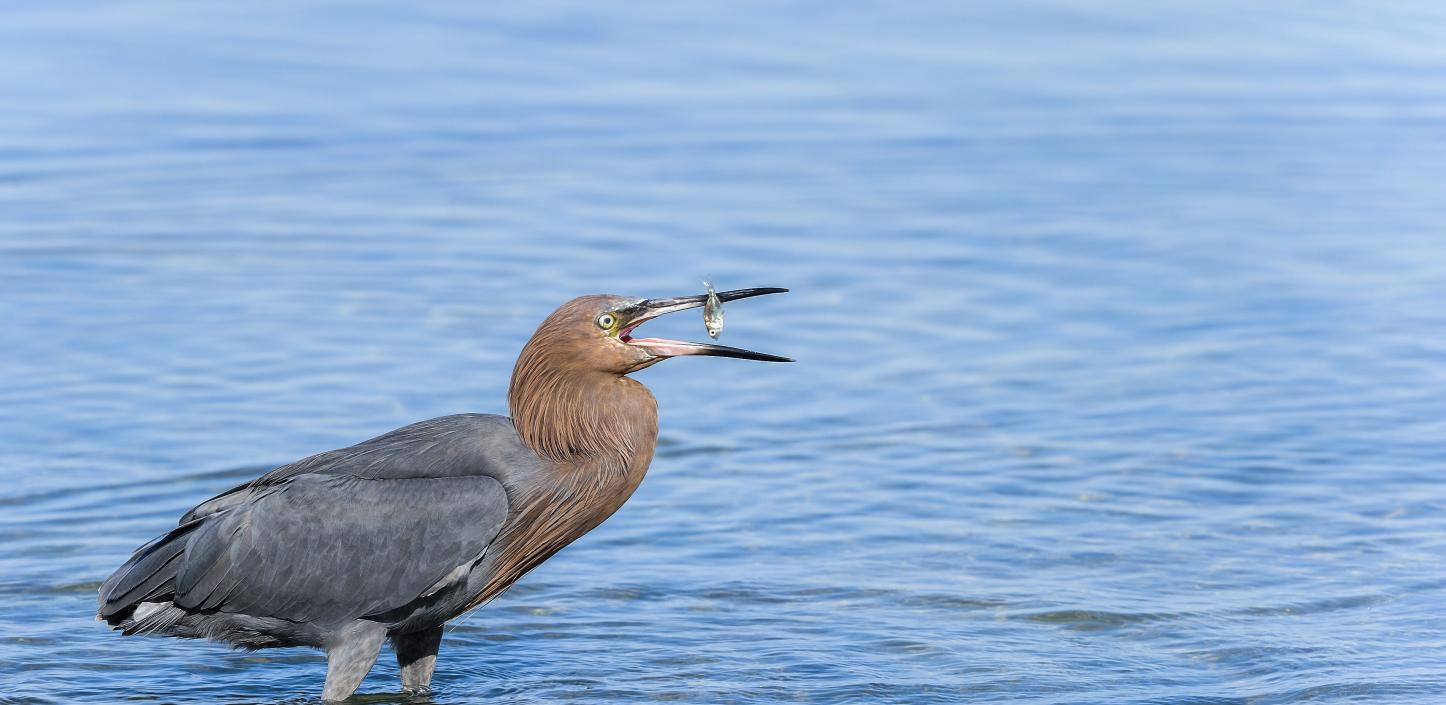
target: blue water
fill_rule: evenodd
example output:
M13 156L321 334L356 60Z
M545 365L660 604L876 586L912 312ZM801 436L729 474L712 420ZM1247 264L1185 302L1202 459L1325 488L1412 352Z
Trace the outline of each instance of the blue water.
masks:
M723 342L798 357L793 366L685 358L639 373L660 400L661 446L647 481L618 515L447 632L433 703L1446 703L1446 44L1437 3L1082 3L1049 0L991 6L935 3L371 3L7 3L0 20L0 702L302 702L319 694L325 663L311 650L235 653L219 645L114 635L92 619L98 582L194 503L278 464L448 412L503 412L512 359L537 322L564 299L594 291L659 297L695 293L706 275L723 287L788 286L793 293L731 304ZM369 702L404 702L387 653L362 688ZM648 325L654 335L702 339L702 322L690 314Z

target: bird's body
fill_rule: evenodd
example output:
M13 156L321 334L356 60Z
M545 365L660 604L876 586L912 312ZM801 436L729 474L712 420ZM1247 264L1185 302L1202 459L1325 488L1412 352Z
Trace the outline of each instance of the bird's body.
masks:
M492 552L514 510L543 499L555 473L521 442L507 417L466 413L417 423L348 448L320 454L279 468L193 508L182 518L180 527L143 549L101 589L108 598L101 614L131 633L159 632L175 636L209 638L248 648L291 646L326 647L334 629L356 619L372 619L401 634L436 627L503 588L498 557L506 552L525 562L544 559L516 531ZM554 521L568 526L569 540L587 531L563 504L553 504ZM390 556L386 564L358 559L379 555ZM415 543L398 546L403 537L415 537Z
M444 623L500 594L537 565L614 514L639 485L651 461L657 438L657 408L651 392L625 374L676 354L701 354L782 359L732 348L628 337L632 328L656 314L687 307L681 299L656 302L602 296L579 298L557 310L539 329L518 358L509 395L514 418L481 414L452 415L409 425L373 439L285 465L190 509L176 528L141 548L101 586L99 617L128 634L151 633L216 640L245 648L311 646L328 650L328 671L324 699L350 696L372 665L384 640L392 639L407 689L428 685Z

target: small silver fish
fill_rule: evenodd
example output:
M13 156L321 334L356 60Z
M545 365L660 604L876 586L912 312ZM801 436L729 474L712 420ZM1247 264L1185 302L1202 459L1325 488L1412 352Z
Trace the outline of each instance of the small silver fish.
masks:
M703 315L706 331L712 339L717 340L723 328L724 320L724 314L721 300L717 296L711 283L705 279L703 283L707 290L707 299L703 311Z

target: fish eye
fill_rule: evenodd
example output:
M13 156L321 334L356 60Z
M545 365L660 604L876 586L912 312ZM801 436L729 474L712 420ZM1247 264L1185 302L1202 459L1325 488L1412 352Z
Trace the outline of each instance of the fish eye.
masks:
M607 330L612 328L616 322L615 317L609 313L605 313L596 318L596 325L601 329Z

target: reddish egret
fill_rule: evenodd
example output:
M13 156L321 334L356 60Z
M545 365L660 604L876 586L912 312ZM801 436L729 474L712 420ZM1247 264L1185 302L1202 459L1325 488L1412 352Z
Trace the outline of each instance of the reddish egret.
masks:
M423 690L429 685L445 623L497 596L537 565L614 514L638 486L652 460L658 431L655 397L628 374L673 356L702 355L782 362L787 358L718 345L631 336L636 326L659 315L704 305L705 295L649 300L607 295L579 297L561 306L541 324L518 357L509 388L510 417L476 414L447 416L410 425L350 447L322 453L278 468L204 502L187 512L176 528L139 548L99 589L99 617L128 635L151 633L221 641L246 649L310 645L327 651L324 700L350 697L373 665L385 639L392 640L405 690ZM779 288L754 288L718 293L722 301L787 291Z

